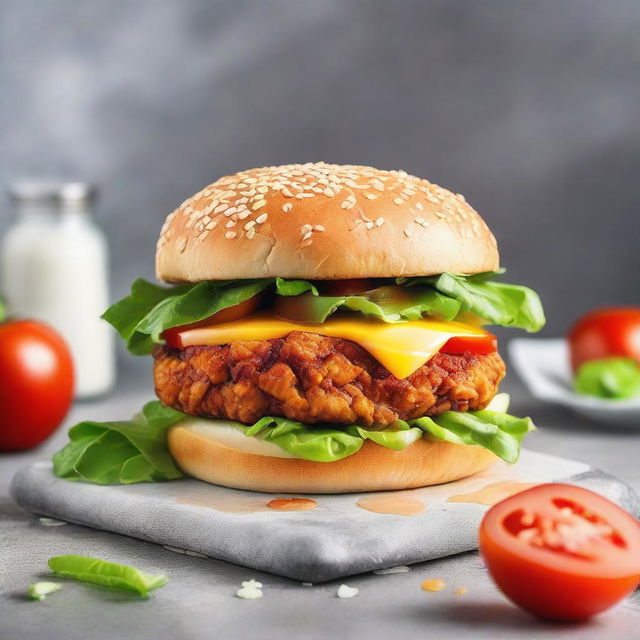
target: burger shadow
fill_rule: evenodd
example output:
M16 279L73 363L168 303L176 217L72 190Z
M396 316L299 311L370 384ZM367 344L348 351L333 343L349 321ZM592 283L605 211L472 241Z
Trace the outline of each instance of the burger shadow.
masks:
M577 631L588 626L593 627L593 622L562 622L539 619L534 617L506 602L484 601L472 602L444 602L435 607L427 609L420 607L414 607L409 611L405 609L403 613L404 617L413 617L419 622L432 625L436 623L445 627L449 625L457 629L464 628L475 629L480 634L487 637L491 637L495 634L501 637L523 637L528 633L536 632L536 637L543 635L555 636L562 631Z

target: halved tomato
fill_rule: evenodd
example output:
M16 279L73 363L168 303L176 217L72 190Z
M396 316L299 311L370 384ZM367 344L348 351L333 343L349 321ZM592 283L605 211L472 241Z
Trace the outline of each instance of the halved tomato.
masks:
M543 484L512 496L492 507L483 519L480 530L480 551L492 577L505 595L521 607L538 616L551 619L576 621L586 619L611 607L636 588L640 580L640 525L634 517L606 498L586 489L567 484Z
M247 316L255 312L258 308L262 300L262 296L258 294L240 303L222 310L203 320L196 322L171 328L164 331L162 335L169 347L176 348L184 348L180 339L181 333L190 329L233 321Z

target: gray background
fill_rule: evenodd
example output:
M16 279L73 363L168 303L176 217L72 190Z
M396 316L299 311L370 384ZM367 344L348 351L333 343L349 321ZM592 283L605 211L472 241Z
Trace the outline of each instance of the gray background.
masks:
M370 164L384 168L402 168L466 194L497 234L510 280L531 284L542 294L549 316L548 335L562 333L574 317L596 304L637 302L636 275L639 267L640 133L640 4L635 0L462 1L358 0L140 0L136 1L0 0L0 182L23 176L67 176L97 180L104 192L99 218L110 237L113 254L113 293L120 297L136 276L152 277L155 239L163 217L186 197L222 174L257 165L314 160Z

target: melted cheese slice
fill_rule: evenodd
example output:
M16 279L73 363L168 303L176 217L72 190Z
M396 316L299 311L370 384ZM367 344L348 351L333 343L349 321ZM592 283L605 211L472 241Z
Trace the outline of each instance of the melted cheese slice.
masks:
M400 379L408 377L439 351L450 338L460 336L483 336L488 333L482 329L458 322L446 322L429 318L392 324L373 319L332 317L322 324L300 324L283 320L271 314L261 313L231 322L192 329L179 333L182 346L203 345L222 345L235 341L266 340L283 337L294 331L309 332L353 341L364 348L396 377Z

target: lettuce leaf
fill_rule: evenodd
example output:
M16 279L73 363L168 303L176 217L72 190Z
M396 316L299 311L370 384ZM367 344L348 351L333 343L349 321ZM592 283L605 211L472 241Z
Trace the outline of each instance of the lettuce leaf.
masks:
M362 438L351 434L346 431L333 428L311 427L299 422L280 417L264 417L252 426L245 429L245 435L250 437L258 435L265 440L275 444L294 456L308 460L326 462L338 460L356 453L364 443Z
M276 278L276 293L281 296L297 296L307 292L312 292L312 294L318 296L319 294L318 289L311 282L304 280L286 280L282 278Z
M221 310L243 302L269 287L275 282L271 279L239 280L233 281L205 281L195 284L178 285L170 288L157 286L139 278L133 283L130 295L110 307L102 317L116 329L125 342L129 351L137 355L144 355L151 352L154 344L162 343L161 334L167 329L202 320Z
M474 313L492 324L504 326L512 326L524 329L528 332L535 332L540 330L546 322L541 302L537 294L531 288L490 280L496 273L486 273L469 276L444 273L438 276L403 279L399 279L405 286L430 285L440 292L460 302L460 311Z
M492 281L497 272L467 276L444 273L438 276L396 279L394 284L381 286L358 295L322 296L312 282L306 280L266 279L219 281L209 281L165 287L158 286L140 279L133 283L130 295L110 307L102 317L116 328L131 353L138 355L150 354L155 344L163 344L162 333L167 329L203 320L217 312L242 302L267 289L274 288L276 296L275 307L276 314L293 321L319 325L340 308L391 323L415 320L427 315L450 321L473 313L491 324L520 327L530 332L540 330L546 321L538 295L527 287Z
M459 444L480 446L489 450L508 463L515 463L518 459L522 440L527 433L535 428L530 418L519 418L503 413L485 409L477 412L446 412L438 416L421 418L408 421L398 421L391 427L379 430L368 429L355 425L340 428L327 425L309 425L279 417L266 417L244 431L247 436L259 436L279 446L296 457L321 462L332 462L356 453L367 438L379 445L401 451L422 437L437 441L443 441Z
M183 475L173 462L166 445L166 432L168 427L184 419L185 415L163 405L156 400L146 404L139 415L128 421L108 422L82 422L69 429L70 442L61 450L53 455L54 473L59 477L103 484L126 484L177 479Z
M389 286L375 289L358 295L338 296L322 296L310 292L297 295L294 300L277 300L275 304L276 313L282 317L292 321L313 324L321 324L341 307L389 323L420 319L423 315L432 315L449 321L457 316L460 309L460 302L431 289L422 288L407 292L399 287Z
M146 598L150 591L168 584L168 579L163 575L146 574L134 567L111 562L100 559L76 555L64 555L50 558L47 565L57 576L101 585L113 588L133 591Z
M459 444L478 445L491 451L499 457L509 463L515 463L518 459L522 440L527 433L535 428L530 418L518 418L505 413L486 410L471 412L456 412L450 411L434 417L425 417L414 420L407 423L423 430L427 438Z
M608 399L625 399L640 395L640 367L634 359L619 357L613 357L588 361L579 367L574 382L574 387L578 393Z
M365 428L360 426L308 425L281 417L264 417L250 427L237 422L232 425L249 437L257 437L272 443L298 458L319 462L334 462L358 452L367 439L390 449L401 451L421 438L458 444L482 446L509 463L516 463L524 436L535 428L530 418L519 418L507 414L508 395L498 394L487 409L474 412L447 412L439 416L397 422L383 429ZM189 417L154 401L146 404L141 414L129 421L100 423L83 421L69 430L70 442L54 456L54 473L60 477L102 484L124 484L178 479L183 476L171 458L166 445L166 433L169 427Z

